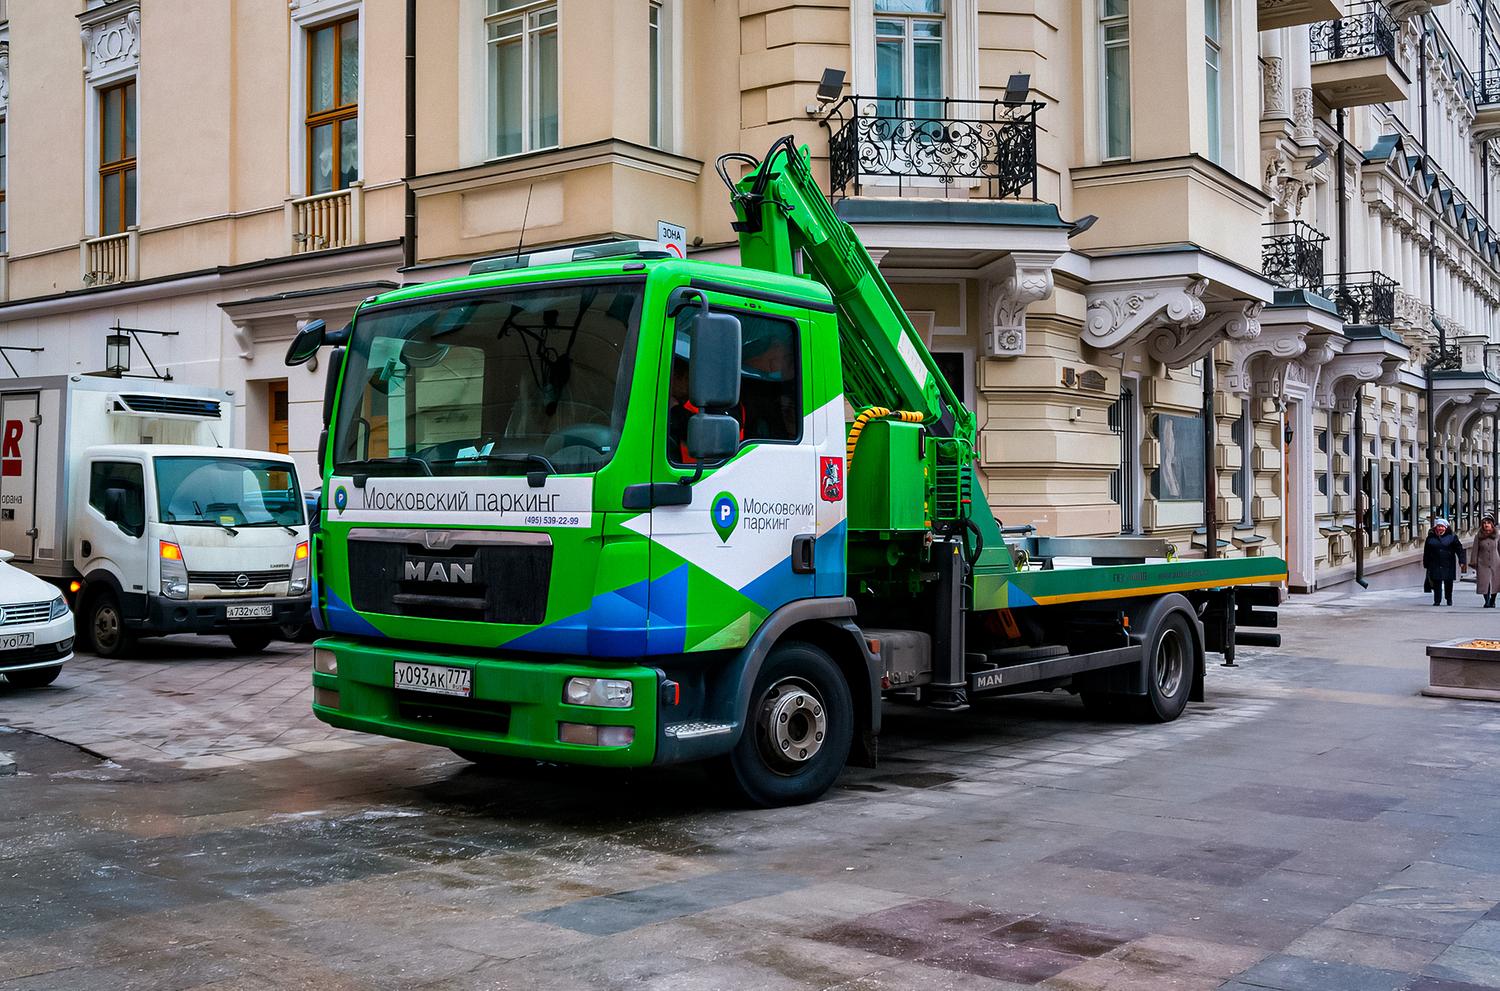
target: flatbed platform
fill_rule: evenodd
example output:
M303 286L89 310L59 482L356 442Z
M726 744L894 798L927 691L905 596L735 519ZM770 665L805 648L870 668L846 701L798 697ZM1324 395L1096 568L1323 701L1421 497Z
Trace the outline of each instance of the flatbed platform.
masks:
M1288 570L1283 559L1268 557L1199 559L1170 562L1033 569L1001 575L975 574L973 607L978 610L1027 607L1135 597L1240 585L1274 584L1286 580Z

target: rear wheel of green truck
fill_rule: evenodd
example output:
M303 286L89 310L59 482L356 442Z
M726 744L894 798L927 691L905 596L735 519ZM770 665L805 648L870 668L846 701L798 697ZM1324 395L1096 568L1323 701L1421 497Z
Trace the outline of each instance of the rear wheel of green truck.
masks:
M831 787L845 766L853 738L854 716L850 691L842 673L826 652L808 643L791 642L775 647L765 661L752 692L750 705L739 741L725 759L728 780L740 798L760 807L800 804L817 799Z
M1178 718L1186 707L1194 676L1201 658L1189 621L1183 613L1174 611L1161 618L1146 646L1147 694L1138 700L1140 717L1153 722L1169 722Z

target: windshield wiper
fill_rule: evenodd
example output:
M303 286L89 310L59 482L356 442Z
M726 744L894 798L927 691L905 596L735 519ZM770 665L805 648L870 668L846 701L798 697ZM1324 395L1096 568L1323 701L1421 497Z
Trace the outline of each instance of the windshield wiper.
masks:
M366 479L372 474L383 474L379 471L361 470L372 468L394 467L410 464L420 467L422 475L429 476L433 474L427 461L419 457L400 455L336 463L335 472L352 474L355 487L363 489Z
M538 453L500 453L498 454L480 454L444 459L433 460L432 464L441 465L461 465L466 463L483 464L495 463L510 464L534 464L540 466L540 470L527 472L528 484L532 487L542 487L548 475L559 474L558 470L548 458Z

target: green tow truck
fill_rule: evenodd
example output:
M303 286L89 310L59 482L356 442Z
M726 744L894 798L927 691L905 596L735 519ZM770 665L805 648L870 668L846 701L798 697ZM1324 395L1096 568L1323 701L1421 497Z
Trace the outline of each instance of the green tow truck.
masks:
M482 764L535 760L624 767L714 759L744 799L764 806L809 801L826 792L848 761L872 765L886 698L962 713L977 696L1060 689L1080 694L1086 706L1168 722L1202 694L1206 653L1233 655L1235 643L1272 644L1285 562L1269 557L1176 561L1157 539L1019 537L1002 531L975 476L976 419L950 388L864 247L815 186L806 150L782 138L762 160L730 154L717 163L736 210L741 266L676 259L652 242L617 242L476 262L467 277L399 289L365 301L344 330L308 325L288 350L289 365L331 346L324 414L321 528L314 542L314 714L334 726L439 745Z

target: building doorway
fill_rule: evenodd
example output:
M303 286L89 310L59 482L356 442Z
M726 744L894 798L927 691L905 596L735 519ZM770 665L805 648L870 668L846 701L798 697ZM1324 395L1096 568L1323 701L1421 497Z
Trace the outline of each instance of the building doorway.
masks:
M274 453L289 454L289 421L288 386L285 379L268 383L267 404L267 449Z

